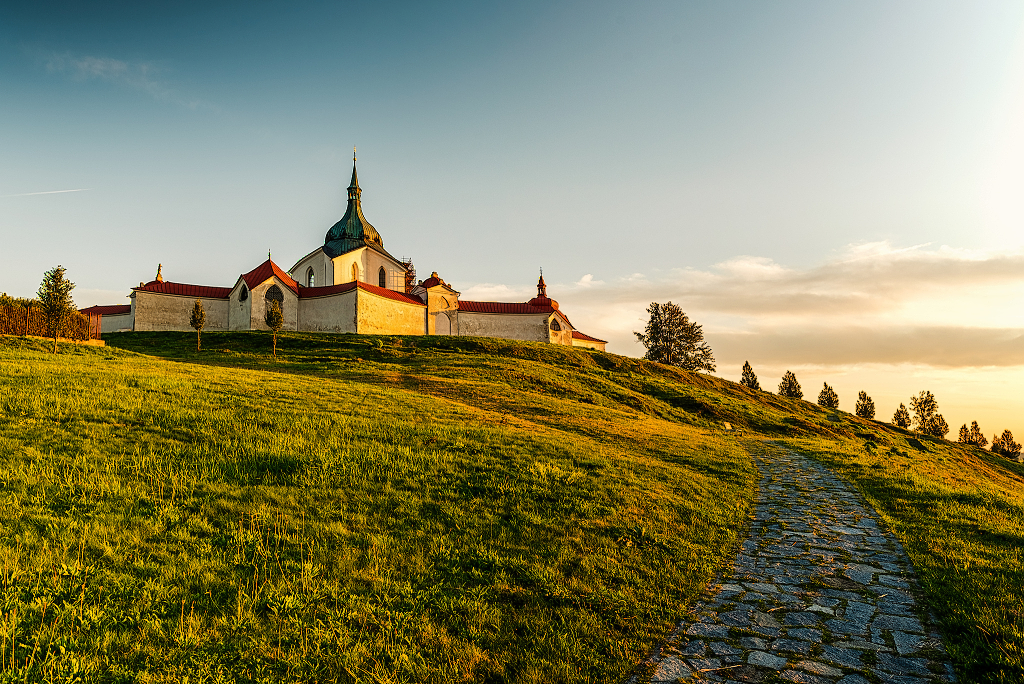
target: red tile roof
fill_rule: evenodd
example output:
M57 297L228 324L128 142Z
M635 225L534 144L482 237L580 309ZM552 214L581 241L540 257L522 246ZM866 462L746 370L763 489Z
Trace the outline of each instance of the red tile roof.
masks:
M138 291L194 297L217 299L228 299L232 288L204 286L171 282L167 281L160 282L155 280L132 289Z
M309 298L333 295L352 291L357 288L364 291L393 300L421 306L425 306L424 302L418 297L361 282L353 281L346 283L331 286L317 287L300 287L297 294L301 298Z
M79 310L80 313L88 315L92 314L105 315L118 315L129 314L131 311L131 304L127 305L97 305L84 309Z
M607 343L607 341L592 337L581 332L577 330L573 330L572 335L573 339L578 339L586 341L602 343Z
M460 300L458 306L460 311L484 313L513 314L540 314L551 313L555 310L549 306L538 307L525 303L493 302L484 302Z
M241 276L246 283L250 290L264 282L273 276L275 276L294 292L298 295L299 284L294 280L284 271L277 266L272 260L268 259L251 271Z

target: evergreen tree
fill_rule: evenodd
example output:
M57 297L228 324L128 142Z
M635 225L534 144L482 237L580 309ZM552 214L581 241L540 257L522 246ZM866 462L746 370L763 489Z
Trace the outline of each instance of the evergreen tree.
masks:
M760 390L759 382L748 361L745 361L742 370L742 376L740 384L753 390Z
M979 427L977 421L972 421L969 435L970 443L983 448L988 444L988 440L984 436Z
M1019 458L1021 451L1021 445L1015 442L1011 430L1005 430L999 437L994 436L991 447L991 451L1005 456L1009 458Z
M963 444L971 444L970 437L970 432L966 424L963 424L960 429L958 438L957 442Z
M634 332L638 340L647 348L645 359L691 371L715 372L715 360L711 349L705 341L701 325L691 321L678 305L668 302L663 305L653 302L647 310L650 316L644 333Z
M893 416L892 423L898 427L905 429L909 429L911 424L911 417L909 412L903 403L901 403L898 409Z
M201 300L196 299L191 313L190 322L190 326L194 328L197 332L197 352L201 350L201 332L205 325L206 315Z
M802 389L796 377L791 371L787 370L778 387L778 393L780 396L799 399L803 397Z
M40 308L46 318L48 330L53 338L53 353L56 354L58 338L71 315L75 310L74 303L70 294L76 285L65 278L66 270L63 266L60 265L46 272L37 293Z
M910 398L911 408L914 412L914 429L924 434L943 438L949 431L948 425L938 410L938 404L933 394L929 391L921 391L918 396Z
M862 418L869 419L873 419L875 415L875 405L871 397L864 391L860 391L858 394L858 398L855 409L856 415Z
M839 398L833 389L827 383L823 383L823 388L818 397L818 405L826 408L837 409L839 405Z
M283 325L283 315L279 303L275 300L271 300L270 305L266 308L265 321L273 333L273 355L276 360L276 340L279 332Z

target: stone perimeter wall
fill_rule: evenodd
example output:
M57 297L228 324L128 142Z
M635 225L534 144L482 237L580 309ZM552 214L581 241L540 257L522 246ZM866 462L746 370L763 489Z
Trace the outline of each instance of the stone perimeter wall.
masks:
M136 291L134 298L134 331L187 331L192 330L189 324L191 312L196 298L201 301L206 314L205 331L222 331L228 329L229 300L225 299L202 298L141 291Z
M496 337L528 341L549 342L548 314L495 314L459 311L457 317L458 335L463 336Z

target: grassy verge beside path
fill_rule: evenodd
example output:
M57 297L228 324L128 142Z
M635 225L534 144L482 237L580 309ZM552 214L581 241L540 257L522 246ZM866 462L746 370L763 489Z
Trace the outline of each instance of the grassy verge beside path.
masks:
M81 681L604 682L621 678L669 628L673 618L731 552L749 507L754 472L742 447L718 432L644 410L644 395L614 382L615 369L591 377L539 357L533 345L520 345L523 377L507 377L505 358L477 352L473 367L454 365L449 350L423 351L421 368L400 372L392 362L407 353L384 348L320 350L312 368L289 368L287 336L279 366L213 349L214 364L170 361L115 348L66 347L55 357L31 340L0 339L0 680ZM223 344L243 345L260 336L221 337Z

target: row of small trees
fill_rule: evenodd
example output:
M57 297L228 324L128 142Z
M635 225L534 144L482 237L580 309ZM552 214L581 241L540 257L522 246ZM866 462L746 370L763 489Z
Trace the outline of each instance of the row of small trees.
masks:
M277 300L271 300L269 306L267 306L265 314L265 322L271 330L273 334L273 355L276 360L276 342L277 336L283 326L283 313ZM200 299L196 299L190 315L190 326L197 331L197 352L201 350L201 335L202 331L205 326L206 318L205 310Z
M910 411L902 402L893 417L892 424L904 429L912 429L923 434L944 438L950 431L948 424L941 414L935 396L929 391L923 391L910 399ZM1004 430L1002 435L993 437L991 451L1010 457L1017 457L1021 452L1022 446L1015 442L1011 430ZM988 443L975 420L969 429L965 423L960 429L958 442L984 448ZM795 374L787 370L778 387L778 395L802 400L803 393ZM873 419L875 415L875 403L863 389L859 392L854 414L862 418ZM816 402L824 408L836 409L839 405L839 398L833 388L825 382ZM751 389L760 390L759 382L749 362L745 362L742 371L741 384Z

